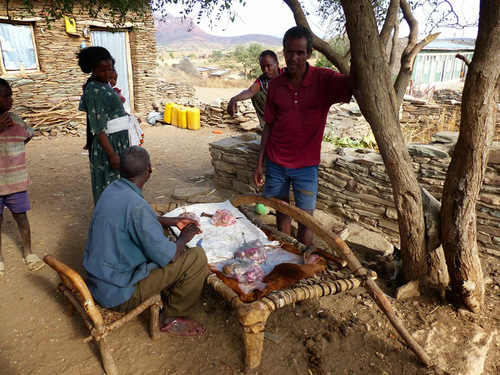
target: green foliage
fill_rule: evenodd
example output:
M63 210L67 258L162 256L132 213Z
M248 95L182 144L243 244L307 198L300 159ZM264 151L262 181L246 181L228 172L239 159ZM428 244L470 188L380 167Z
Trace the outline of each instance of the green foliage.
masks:
M214 50L213 52L212 50L212 57L213 57L215 61L217 61L223 58L223 54L222 51L218 50Z
M370 135L362 137L362 139L358 140L354 140L348 137L340 138L333 135L328 135L330 136L325 135L323 139L325 141L333 144L339 147L344 147L360 149L365 148L378 149L376 141L373 134L371 132Z
M237 45L234 50L232 54L236 61L240 63L243 67L245 76L250 78L254 78L260 75L260 64L258 58L261 52L265 50L264 46L258 43L251 43L247 46L243 45Z
M325 56L321 54L319 58L316 61L315 66L318 67L326 67L330 68L334 65L328 60L327 60Z
M174 56L173 52L169 52L169 55L172 60L174 57Z

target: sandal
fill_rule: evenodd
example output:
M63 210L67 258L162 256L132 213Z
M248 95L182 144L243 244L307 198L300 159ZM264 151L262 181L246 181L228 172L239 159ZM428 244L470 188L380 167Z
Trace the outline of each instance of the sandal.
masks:
M168 323L160 327L160 331L166 333L171 336L185 338L194 338L201 337L206 331L205 327L199 323L182 318L175 318Z
M23 260L27 266L29 270L34 271L36 271L42 268L45 264L36 254L32 253L33 254L28 254Z

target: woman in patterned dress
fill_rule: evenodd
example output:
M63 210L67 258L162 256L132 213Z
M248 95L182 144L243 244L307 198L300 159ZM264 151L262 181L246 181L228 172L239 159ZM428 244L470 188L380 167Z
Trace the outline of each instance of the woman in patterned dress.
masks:
M118 96L108 83L109 75L113 70L114 61L109 52L104 47L89 47L81 50L78 54L78 63L84 73L92 73L84 87L84 92L80 100L79 109L87 113L87 122L90 138L88 144L93 197L96 204L102 192L111 182L120 178L119 167L119 156L122 151L129 147L128 130L123 130L110 134L106 134L107 122L127 115Z

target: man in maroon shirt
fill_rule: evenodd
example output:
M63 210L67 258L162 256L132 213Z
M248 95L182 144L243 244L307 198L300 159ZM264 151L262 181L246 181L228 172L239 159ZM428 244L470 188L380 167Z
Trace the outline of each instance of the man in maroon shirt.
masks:
M253 177L257 186L264 186L264 197L276 197L286 202L290 201L290 185L292 186L296 205L311 215L315 208L318 185L318 166L320 162L321 145L328 112L331 105L340 102L349 102L352 95L350 88L349 75L344 75L329 69L312 67L307 62L311 55L313 38L312 34L306 27L296 26L286 32L283 41L286 68L285 73L274 78L269 84L264 117L265 124L262 136L259 156ZM291 231L291 220L289 216L277 213L277 228L288 235ZM297 239L306 245L312 244L312 232L306 227L299 224ZM265 185L263 177L263 160L266 159Z

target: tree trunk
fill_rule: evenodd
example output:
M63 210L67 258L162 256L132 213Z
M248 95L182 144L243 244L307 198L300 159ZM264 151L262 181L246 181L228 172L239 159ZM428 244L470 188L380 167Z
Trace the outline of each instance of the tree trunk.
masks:
M474 55L468 71L463 92L460 128L460 133L445 180L441 213L443 245L450 275L452 294L472 311L477 312L481 310L484 300L484 288L476 238L476 202L487 165L489 150L492 142L499 96L500 54L500 5L499 1L481 0L478 35Z
M381 46L371 2L367 0L340 0L346 15L346 26L352 49L352 62L356 69L359 86L355 94L362 113L370 124L374 134L391 181L398 217L403 263L403 270L405 277L409 280L425 280L427 273L427 262L425 242L425 231L421 192L400 127L397 100L390 73L388 63Z

